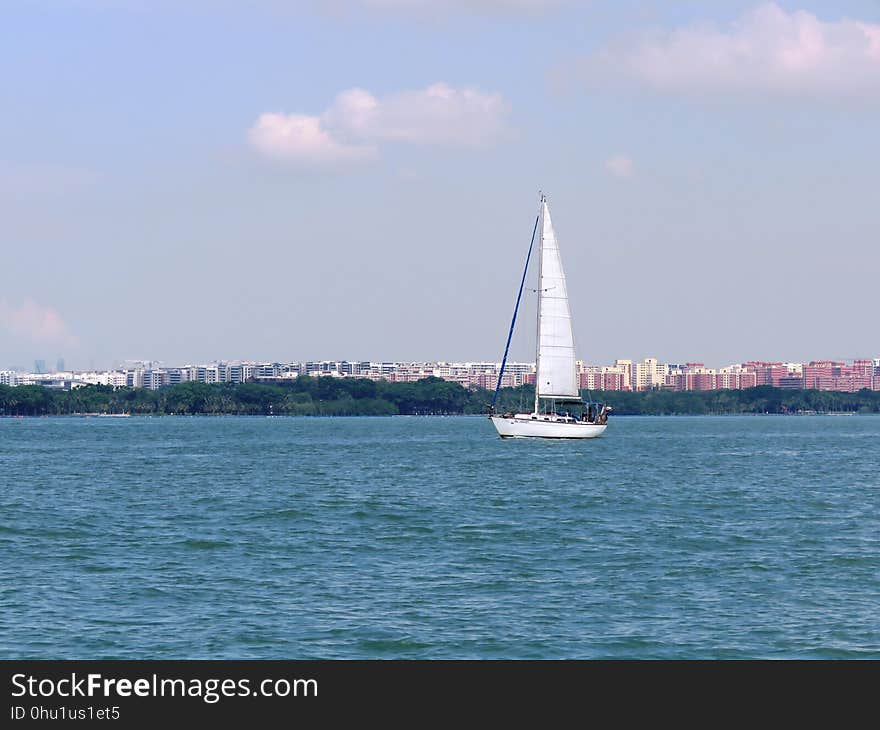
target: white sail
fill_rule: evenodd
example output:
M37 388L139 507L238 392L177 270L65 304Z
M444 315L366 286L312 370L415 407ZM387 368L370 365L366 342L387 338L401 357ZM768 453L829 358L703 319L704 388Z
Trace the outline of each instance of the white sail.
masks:
M578 397L579 392L575 369L575 354L572 322L562 262L547 203L544 199L541 212L540 271L539 281L537 374L536 383L538 396L547 398Z

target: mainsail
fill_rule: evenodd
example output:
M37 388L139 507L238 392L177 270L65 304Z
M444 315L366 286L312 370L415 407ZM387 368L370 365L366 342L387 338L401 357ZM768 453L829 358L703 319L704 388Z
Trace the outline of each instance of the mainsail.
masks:
M538 336L536 385L538 397L553 398L579 397L579 392L575 369L575 355L571 316L563 267L547 203L544 198L541 209L540 272L538 284Z

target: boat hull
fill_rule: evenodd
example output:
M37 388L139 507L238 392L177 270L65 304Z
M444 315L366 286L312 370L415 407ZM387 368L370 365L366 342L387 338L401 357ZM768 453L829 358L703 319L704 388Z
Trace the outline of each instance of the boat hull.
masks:
M518 414L514 416L491 416L490 419L498 432L501 438L536 438L559 439L580 439L595 438L601 435L607 428L607 424L597 424L580 421L554 419L546 420L541 415L536 419L532 418L531 414Z

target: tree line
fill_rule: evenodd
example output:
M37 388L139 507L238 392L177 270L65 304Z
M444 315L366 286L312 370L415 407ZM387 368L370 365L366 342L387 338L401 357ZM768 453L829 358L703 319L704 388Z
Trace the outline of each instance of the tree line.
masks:
M392 415L444 415L485 413L493 395L490 390L466 388L459 384L431 377L409 384L353 378L314 377L303 376L289 381L266 383L259 382L208 384L197 382L180 383L155 390L92 385L64 391L38 386L0 386L0 415L21 416L128 413L134 415L272 415L311 416ZM752 389L707 391L583 392L586 399L611 404L616 415L673 415L844 412L880 413L880 391L863 390L855 393L783 389L761 386ZM495 412L531 410L534 396L533 386L501 389Z
M253 382L209 384L198 382L180 383L157 389L89 385L65 391L38 386L0 386L0 415L130 414L135 415L285 415L310 416L387 415L407 414L418 415L438 415L480 412L479 397L461 385L436 378L430 378L413 383L395 383L358 379L303 376L289 381L266 383Z

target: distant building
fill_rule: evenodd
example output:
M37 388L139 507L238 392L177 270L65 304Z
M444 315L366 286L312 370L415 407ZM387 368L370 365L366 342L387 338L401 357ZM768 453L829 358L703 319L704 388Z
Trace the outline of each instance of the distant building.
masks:
M142 372L142 387L154 390L156 390L165 385L170 385L170 376L167 371L159 370L147 370Z
M848 392L853 392L863 389L871 389L873 384L872 361L858 360L848 367L844 362L832 361L814 361L803 367L803 387L824 390L830 390Z
M187 382L216 383L241 383L252 381L280 382L306 374L314 377L359 378L397 382L415 382L432 376L472 388L494 389L499 380L502 363L486 361L462 362L328 360L297 362L218 361L206 364L165 367L158 361L127 361L124 367L118 370L45 373L45 362L37 359L33 373L10 370L0 371L0 385L12 386L37 384L57 388L72 388L87 385L158 388ZM865 389L880 390L880 358L854 360L851 364L833 360L816 360L805 363L750 361L712 369L701 362L664 363L650 357L638 362L619 358L611 365L590 364L578 359L574 365L580 390L613 391L667 389L682 391L701 390L743 389L763 385L795 389L806 388L850 392ZM535 383L535 362L508 362L500 379L503 388Z
M644 360L634 364L632 372L632 386L634 390L647 390L659 388L665 385L666 377L668 370L668 366L664 364L659 363L656 358L645 358Z

